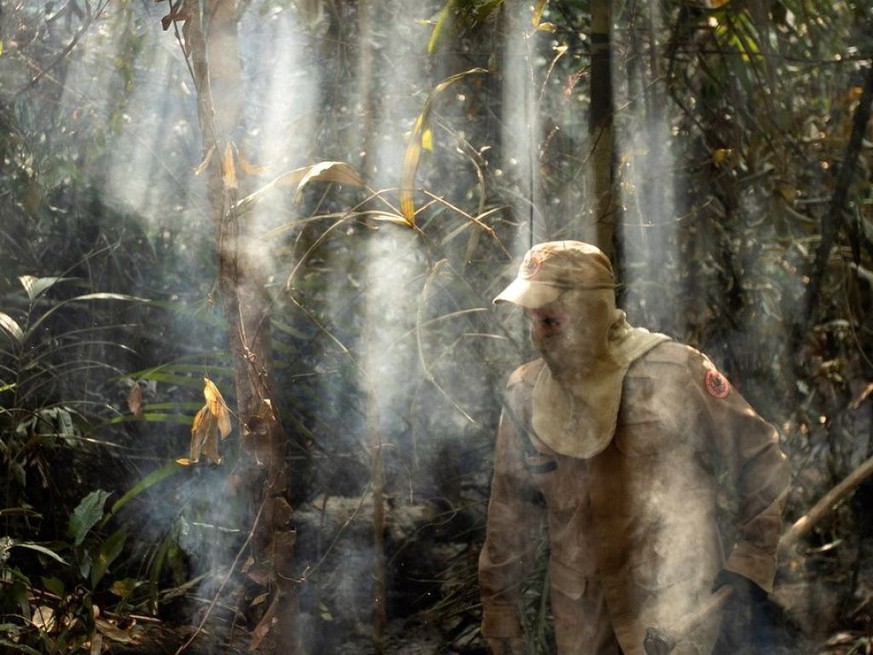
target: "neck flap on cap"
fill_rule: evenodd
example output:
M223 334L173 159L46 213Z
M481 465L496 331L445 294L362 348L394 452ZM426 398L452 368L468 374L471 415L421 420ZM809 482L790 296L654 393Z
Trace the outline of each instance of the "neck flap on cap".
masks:
M591 375L572 388L566 388L553 377L548 366L544 366L535 383L532 405L532 427L539 439L556 453L577 458L591 458L604 450L614 436L622 395L622 386L625 375L632 362L669 337L640 328L630 327L621 311L621 317L611 331L608 356L598 361Z

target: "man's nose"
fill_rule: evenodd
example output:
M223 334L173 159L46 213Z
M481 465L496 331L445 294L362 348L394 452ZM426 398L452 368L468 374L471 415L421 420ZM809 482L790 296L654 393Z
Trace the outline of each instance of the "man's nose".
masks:
M533 321L531 329L532 338L536 341L555 335L560 331L557 323L547 320Z

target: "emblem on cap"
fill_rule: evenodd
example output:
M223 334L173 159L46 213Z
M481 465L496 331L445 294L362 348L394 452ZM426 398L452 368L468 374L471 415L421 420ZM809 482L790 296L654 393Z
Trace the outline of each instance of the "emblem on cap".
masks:
M538 253L532 252L528 252L520 268L520 276L526 279L531 279L537 275L541 269L543 264L543 259Z
M704 385L708 393L713 397L717 399L725 399L730 393L730 385L725 376L715 369L710 369L706 371L704 378Z

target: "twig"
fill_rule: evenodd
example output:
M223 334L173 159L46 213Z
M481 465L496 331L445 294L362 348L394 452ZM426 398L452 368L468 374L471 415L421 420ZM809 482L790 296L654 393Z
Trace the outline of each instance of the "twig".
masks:
M802 537L806 535L828 512L847 497L862 482L873 473L873 457L870 457L827 493L803 516L796 521L780 540L779 547L780 558L786 556Z
M179 655L189 648L193 641L198 637L202 630L211 613L217 604L219 599L231 576L234 572L243 554L247 549L251 543L259 523L262 512L267 500L266 496L262 501L259 507L251 528L245 542L238 551L228 571L206 610L202 619L192 634L184 644L177 649L175 655Z

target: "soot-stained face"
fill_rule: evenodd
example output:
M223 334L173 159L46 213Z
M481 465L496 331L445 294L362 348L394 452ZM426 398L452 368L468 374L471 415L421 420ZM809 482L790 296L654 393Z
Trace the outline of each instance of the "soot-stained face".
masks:
M530 323L531 341L554 373L568 372L578 368L584 368L607 355L609 329L617 318L613 290L575 290L566 292L556 301L535 309L525 309L525 315Z

